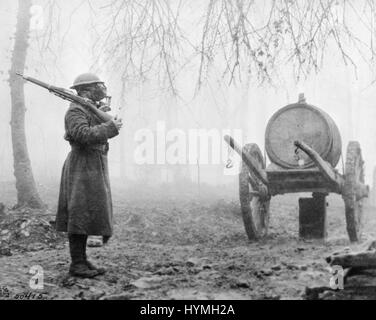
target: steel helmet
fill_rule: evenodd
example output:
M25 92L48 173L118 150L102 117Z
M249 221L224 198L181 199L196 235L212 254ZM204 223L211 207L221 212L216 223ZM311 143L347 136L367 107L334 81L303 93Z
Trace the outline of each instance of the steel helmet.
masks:
M73 86L69 87L72 89L74 89L79 86L84 85L98 83L104 83L98 76L92 73L86 73L79 75L74 81Z

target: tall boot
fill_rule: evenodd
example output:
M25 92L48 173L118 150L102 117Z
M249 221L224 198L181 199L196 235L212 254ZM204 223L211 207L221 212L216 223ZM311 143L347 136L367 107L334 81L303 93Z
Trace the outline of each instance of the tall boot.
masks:
M70 266L69 273L74 276L85 278L92 278L100 274L95 270L90 270L86 263L85 250L86 246L86 242L87 236L74 234L69 234L68 239L69 237L69 241L70 253L72 262Z
M94 265L89 261L88 261L86 253L87 243L88 236L85 236L85 239L83 236L82 244L82 248L84 256L84 259L86 264L90 270L94 270L98 272L99 275L103 275L106 271L106 269L104 268L97 267Z

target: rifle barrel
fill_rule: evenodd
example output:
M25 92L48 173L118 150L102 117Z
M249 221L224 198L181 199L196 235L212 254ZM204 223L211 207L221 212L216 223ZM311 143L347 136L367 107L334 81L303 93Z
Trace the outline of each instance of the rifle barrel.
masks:
M22 77L25 80L31 82L48 90L52 93L58 96L63 99L80 104L87 107L98 117L104 122L112 120L114 118L110 115L105 113L104 111L100 110L94 105L80 96L74 94L63 88L56 87L31 77L25 77L23 74L16 72L17 75Z
M46 89L50 90L51 86L50 85L46 83L31 77L27 77L20 73L16 73L17 75L22 77L25 80L33 83Z
M47 89L50 90L50 85L46 83L31 77L24 77L24 79L37 85Z

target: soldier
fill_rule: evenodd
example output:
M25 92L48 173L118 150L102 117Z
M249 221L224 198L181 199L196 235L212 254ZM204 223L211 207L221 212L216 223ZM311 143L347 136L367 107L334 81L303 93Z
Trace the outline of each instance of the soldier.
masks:
M117 136L122 126L122 120L117 118L104 123L97 118L94 114L81 105L72 103L65 116L65 138L70 144L72 149L65 161L62 172L56 222L56 230L68 233L71 262L69 273L74 276L90 278L105 273L105 269L96 267L87 260L86 253L87 239L89 235L102 236L105 244L112 235L113 231L112 202L108 170L107 155L109 148L107 140ZM77 77L72 88L76 90L78 95L88 99L100 108L99 102L107 96L107 90L105 84L94 74L86 73Z

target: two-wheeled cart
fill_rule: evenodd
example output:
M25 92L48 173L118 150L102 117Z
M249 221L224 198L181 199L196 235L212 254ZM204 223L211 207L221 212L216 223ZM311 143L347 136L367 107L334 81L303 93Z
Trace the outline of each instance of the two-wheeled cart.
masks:
M351 241L359 241L361 232L363 199L368 196L369 189L364 182L364 164L359 143L355 141L348 142L344 172L340 174L335 168L340 159L342 144L338 128L334 122L326 112L305 102L304 96L301 95L298 103L288 105L276 112L269 121L265 134L265 148L271 163L266 168L266 158L256 144L251 143L241 147L229 136L225 136L225 140L242 158L241 170L239 176L239 195L244 225L249 239L256 240L265 236L268 230L270 201L272 196L290 193L312 192L312 198L299 198L299 233L302 238L326 238L326 196L333 192L342 195L345 205L345 212L348 235Z

